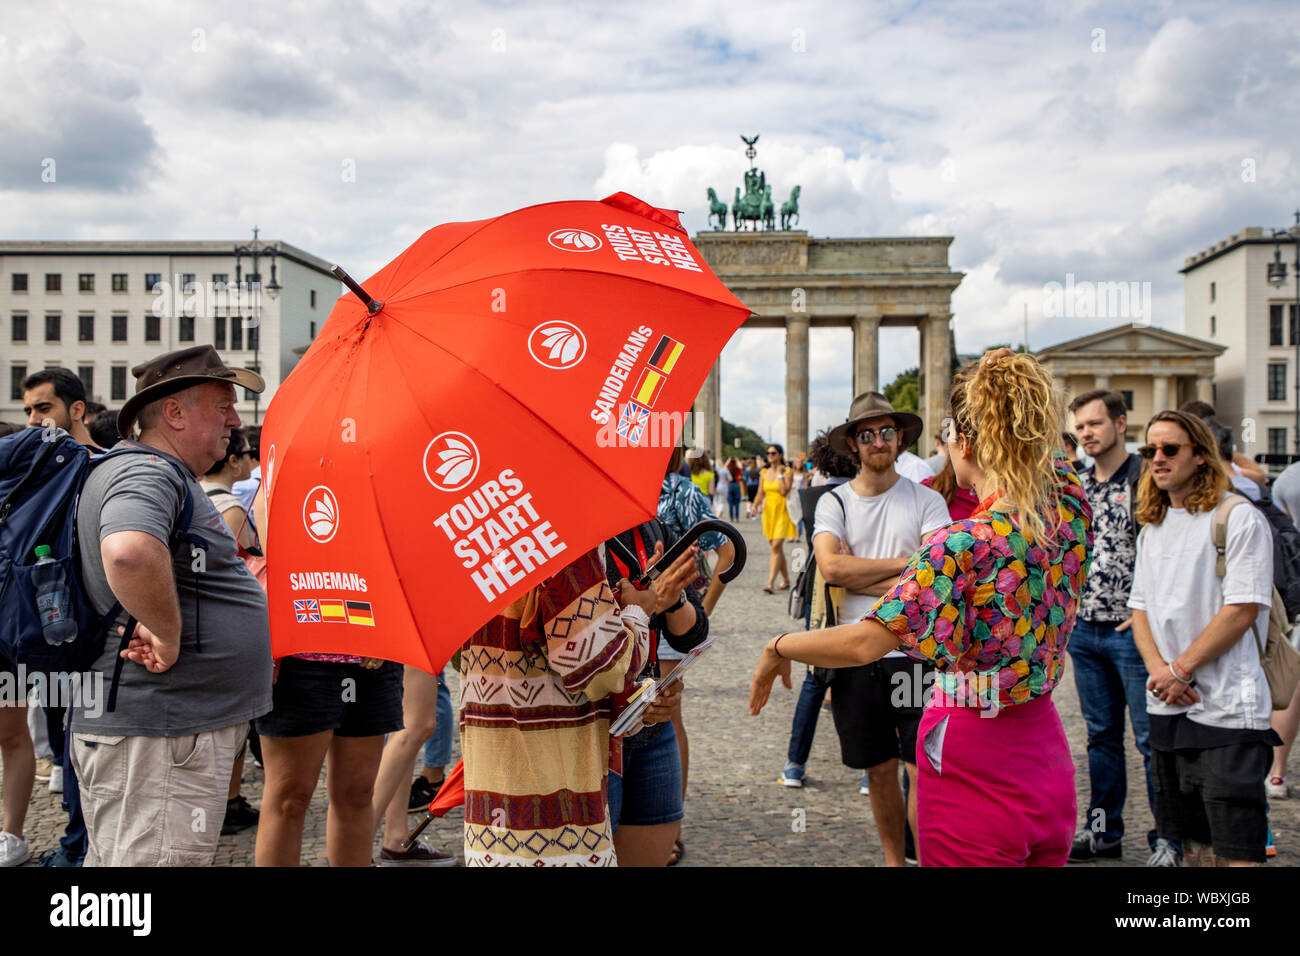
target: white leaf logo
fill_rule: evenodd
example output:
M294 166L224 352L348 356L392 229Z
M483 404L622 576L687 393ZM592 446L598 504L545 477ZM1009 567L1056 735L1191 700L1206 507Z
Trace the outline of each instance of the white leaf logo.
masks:
M305 498L303 508L303 517L304 525L310 537L318 543L326 543L334 537L339 525L339 510L336 496L328 487L321 485L310 490Z
M457 432L444 432L433 439L425 449L423 466L426 479L437 489L443 491L457 491L470 483L477 473L479 466L479 454L475 443L467 435Z
M587 345L584 334L577 326L567 322L556 320L538 325L529 335L529 347L530 353L536 361L546 367L559 370L570 368L578 364L585 355Z
M548 235L548 243L558 249L575 252L590 252L599 249L602 245L602 240L594 234L585 230L573 228L556 229Z

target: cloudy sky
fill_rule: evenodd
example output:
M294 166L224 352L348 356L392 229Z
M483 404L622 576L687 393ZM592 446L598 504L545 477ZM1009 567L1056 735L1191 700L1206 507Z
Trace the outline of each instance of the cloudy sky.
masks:
M137 2L128 4L52 3L7 11L0 28L0 238L232 239L247 237L251 226L364 274L377 270L431 224L488 217L529 203L627 192L680 211L692 233L705 225L707 186L730 195L747 163L737 134L761 134L758 163L780 199L800 183L802 225L818 236L952 235L951 264L966 275L953 300L959 350L1020 338L1026 305L1033 347L1125 322L1127 317L1069 321L1044 317L1044 283L1066 280L1151 282L1153 324L1182 328L1182 258L1248 225L1287 226L1300 199L1300 7L1293 2L906 2L486 3L360 2ZM723 354L723 415L781 441L784 431L782 332L741 332ZM850 398L849 331L817 330L812 339L812 426L841 421ZM887 329L881 340L881 381L916 363L915 334ZM42 159L57 159L57 182L41 181Z

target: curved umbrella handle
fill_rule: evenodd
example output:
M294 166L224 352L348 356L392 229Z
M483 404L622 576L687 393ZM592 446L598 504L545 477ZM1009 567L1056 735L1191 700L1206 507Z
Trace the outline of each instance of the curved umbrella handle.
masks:
M692 526L681 538L665 551L658 561L633 582L641 586L656 579L694 543L704 534L710 532L720 532L733 543L735 550L733 561L726 569L719 574L719 579L724 583L729 583L739 575L745 566L747 554L745 542L740 532L732 525L718 519L707 519Z

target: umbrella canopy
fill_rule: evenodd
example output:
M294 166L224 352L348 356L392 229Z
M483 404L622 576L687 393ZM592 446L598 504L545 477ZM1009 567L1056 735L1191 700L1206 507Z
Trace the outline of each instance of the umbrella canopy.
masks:
M464 774L463 759L458 762L446 776L437 793L428 808L428 812L437 817L442 817L452 809L465 803Z
M351 294L341 297L314 343L270 403L260 444L269 515L265 538L273 653L352 653L400 661L434 673L494 612L605 539L654 515L666 457L710 367L749 311L705 265L674 215L621 193L603 200L543 204L488 220L437 226L362 286L378 303L371 309Z

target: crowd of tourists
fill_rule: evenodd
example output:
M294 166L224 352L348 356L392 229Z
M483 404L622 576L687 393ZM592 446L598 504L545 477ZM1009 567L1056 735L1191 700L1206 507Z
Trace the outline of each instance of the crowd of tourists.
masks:
M227 368L209 345L164 354L135 368L136 392L116 414L91 403L74 372L47 368L20 383L29 426L60 429L97 457L77 503L78 560L90 602L120 628L91 668L111 689L113 704L18 700L0 708L3 808L0 865L21 865L33 855L23 826L36 780L63 794L65 836L39 858L45 866L210 865L220 836L256 826L256 865L299 866L310 804L326 769L326 853L331 866L455 865L457 853L407 838L408 811L427 806L444 782L457 729L464 763L466 865L673 865L687 853L682 833L690 758L683 708L686 680L671 683L625 735L609 728L648 678L665 678L707 640L735 548L721 533L705 533L650 585L636 587L625 554L648 566L703 519L758 520L769 545L765 592L794 591L805 628L767 642L752 678L750 712L761 712L778 677L790 688L792 661L809 665L798 693L781 785L803 787L819 715L828 695L843 764L860 774L886 865L1052 865L1121 855L1127 794L1125 724L1143 761L1150 866L1263 862L1271 850L1267 800L1287 797L1286 761L1300 718L1296 694L1280 702L1263 651L1287 583L1284 544L1300 501L1300 465L1270 483L1202 402L1154 414L1135 453L1127 451L1128 410L1120 394L1100 389L1064 399L1035 358L999 349L957 374L942 435L923 435L923 420L872 391L854 398L845 421L793 456L773 442L761 457L717 459L708 448L674 449L663 474L656 517L583 554L498 612L458 652L461 699L454 709L444 674L359 655L307 653L271 660L265 588L266 518L257 429L240 427L235 388L263 389L256 372ZM1053 697L1068 656L1088 735L1089 806L1076 806L1074 764ZM260 809L240 792L249 762L266 774ZM803 538L811 559L791 569L784 544ZM17 677L19 662L0 656L2 673Z

